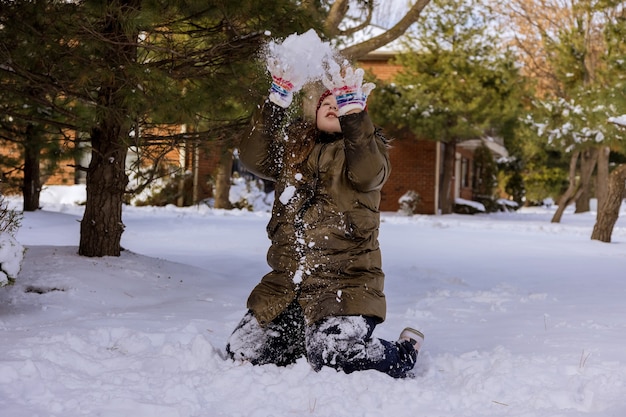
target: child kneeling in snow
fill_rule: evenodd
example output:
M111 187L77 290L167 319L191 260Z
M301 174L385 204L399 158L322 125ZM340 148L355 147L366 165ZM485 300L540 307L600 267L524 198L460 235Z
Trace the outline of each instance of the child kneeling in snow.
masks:
M248 170L262 178L274 181L276 197L267 230L271 243L267 256L268 263L272 269L253 290L247 301L248 311L229 339L226 351L231 358L258 364L276 364L282 366L294 363L299 357L306 357L315 370L328 366L348 373L360 370L375 369L397 378L405 377L414 367L418 351L424 339L422 332L409 328L403 330L398 341L393 342L371 337L374 328L385 319L386 305L383 289L384 277L378 240L380 191L390 172L387 141L374 127L365 109L367 96L375 86L370 83L362 84L364 70L345 67L342 76L338 67L323 80L327 90L318 100L315 124L297 121L284 125L286 109L291 103L293 93L302 87L291 81L297 77L277 61L270 68L273 80L269 96L240 147L240 159Z

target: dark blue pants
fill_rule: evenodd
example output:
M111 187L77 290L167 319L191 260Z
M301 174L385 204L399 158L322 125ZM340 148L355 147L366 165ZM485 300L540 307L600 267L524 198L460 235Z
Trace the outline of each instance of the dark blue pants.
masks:
M406 377L415 364L417 353L409 342L393 342L371 337L376 324L374 318L362 316L338 316L328 317L310 325L306 325L302 311L298 303L294 302L273 321L265 327L261 327L251 311L246 314L229 339L226 349L230 357L235 360L248 361L256 365L273 363L282 367L291 364L301 357L306 357L314 370L319 371L324 365L349 373L361 370L375 369L396 378Z

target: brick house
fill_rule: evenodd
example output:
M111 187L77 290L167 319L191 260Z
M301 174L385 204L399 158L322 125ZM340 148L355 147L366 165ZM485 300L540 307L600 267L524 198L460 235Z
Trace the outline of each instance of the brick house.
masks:
M410 190L417 192L421 198L415 212L419 214L439 214L439 184L442 177L443 155L445 143L429 140L418 139L410 132L395 134L391 143L390 154L392 174L382 190L381 211L398 211L400 197ZM191 188L191 194L187 199L196 202L213 195L210 181L214 176L221 151L218 144L205 144L200 147L194 146L182 146L168 155L169 163L179 166L190 175L186 186ZM495 158L508 155L501 141L493 139L476 139L457 144L455 169L453 175L451 191L454 199L472 200L473 156L473 150L483 142L490 148ZM371 53L365 58L359 61L358 65L371 72L378 78L384 81L391 79L400 67L391 63L394 53L383 50ZM47 184L71 184L84 182L84 178L77 176L73 169L63 167L47 180ZM134 157L129 153L129 159Z
M437 214L439 210L439 184L442 177L443 155L445 144L437 141L417 139L413 134L407 132L394 137L391 144L390 157L392 168L391 176L382 191L381 211L397 211L399 207L398 199L411 189L420 195L420 202L416 209L416 213L423 214ZM467 141L457 144L455 168L453 175L451 191L454 199L473 200L472 183L474 173L473 158L473 151L483 142L489 147L495 158L509 156L503 145L502 140L490 138ZM385 81L389 80L399 71L400 67L390 62L396 53L382 49L371 53L359 62L359 66L369 71L381 80Z

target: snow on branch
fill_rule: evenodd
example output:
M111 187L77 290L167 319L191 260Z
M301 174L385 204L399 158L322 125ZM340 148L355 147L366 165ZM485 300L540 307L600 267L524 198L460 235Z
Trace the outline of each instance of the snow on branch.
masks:
M607 122L615 124L621 127L626 127L626 115L623 115L615 117L609 117Z

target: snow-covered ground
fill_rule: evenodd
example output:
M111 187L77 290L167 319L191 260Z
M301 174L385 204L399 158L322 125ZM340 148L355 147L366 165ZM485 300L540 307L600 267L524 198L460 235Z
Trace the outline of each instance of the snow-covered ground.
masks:
M560 224L550 224L553 208L524 209L516 213L403 217L385 212L380 235L386 279L389 318L374 331L376 336L394 340L406 324L422 329L427 336L413 379L395 380L374 370L346 375L327 368L316 374L304 360L290 367L240 365L224 359L224 347L229 334L244 313L247 294L267 270L265 261L267 213L213 210L205 206L188 208L124 207L126 230L121 241L126 250L121 257L86 258L76 255L82 206L74 205L73 187L56 187L43 193L44 210L26 214L16 239L28 249L15 286L0 289L0 415L4 417L75 416L133 417L242 416L397 416L459 417L512 416L536 417L583 416L626 416L626 207L622 211L610 244L590 240L595 213L575 214L569 209Z

